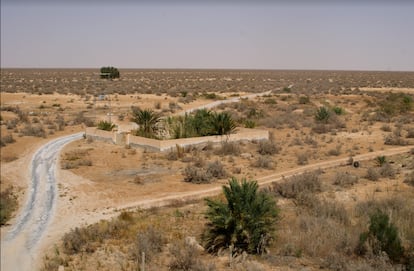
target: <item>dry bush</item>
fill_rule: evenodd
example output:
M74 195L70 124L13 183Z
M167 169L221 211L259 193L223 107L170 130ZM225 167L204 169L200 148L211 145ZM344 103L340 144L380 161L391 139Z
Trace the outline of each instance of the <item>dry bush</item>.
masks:
M63 244L63 250L67 255L71 255L79 253L93 253L97 248L101 244L108 239L117 239L123 236L128 234L130 230L129 227L132 223L128 220L123 220L121 216L121 219L115 218L109 221L104 221L81 228L76 227L76 228L71 230L63 236L62 240Z
M80 111L75 117L72 122L74 126L75 125L83 124L86 125L88 127L94 127L95 125L94 121L90 118L84 116L84 112Z
M171 256L171 259L168 265L169 270L176 271L215 271L216 269L214 263L208 263L203 262L200 258L200 253L198 249L194 245L184 241L179 241L179 242L172 244L169 249L169 252Z
M406 183L412 186L414 186L414 171L409 172L411 173L406 174L404 181Z
M299 219L292 225L287 237L287 243L282 248L280 253L285 255L300 256L303 254L313 257L324 258L328 258L332 253L345 254L350 254L357 243L357 237L350 234L349 229L331 219L323 217L316 217L305 213L300 215Z
M394 168L393 167L390 163L384 163L380 168L380 175L383 177L391 178L395 178L396 173Z
M56 247L55 252L56 253L52 256L46 255L45 256L43 260L43 265L41 269L39 270L44 271L54 271L59 270L59 267L62 266L67 267L69 264L68 259L65 257L60 255L60 253L58 249Z
M330 149L327 154L330 156L339 156L341 153L341 149L342 145L338 145L334 148L336 149Z
M262 155L272 155L276 154L280 152L280 148L274 141L270 140L261 140L259 143L258 148L258 152Z
M132 249L130 255L135 262L142 262L142 253L145 252L145 259L149 261L153 258L155 254L160 253L162 249L166 242L164 235L161 230L157 229L152 226L148 226L144 231L138 232Z
M393 145L404 146L408 144L408 142L402 138L402 137L395 134L390 134L385 137L384 142L385 145Z
M227 173L223 165L220 161L216 160L217 161L212 162L207 165L206 175L214 177L219 179L227 177ZM196 166L201 167L203 166L203 163L197 162L199 163L195 164Z
M221 144L221 147L215 152L219 155L231 155L236 156L240 155L241 151L240 144L236 142L223 141Z
M375 168L368 168L367 173L366 172L365 178L367 178L367 179L372 181L376 181L380 178L381 174L380 175L379 169Z
M348 173L349 172L337 172L334 178L333 184L336 185L338 185L342 187L348 187L353 185L357 183L358 181L358 176L353 175Z
M43 126L41 125L36 125L26 124L21 130L20 128L19 135L22 136L30 136L41 137L46 138L46 131L45 131Z
M408 130L407 128L407 133L406 137L409 138L414 138L414 128L409 128Z
M298 194L294 201L297 206L302 206L307 208L306 210L308 214L318 217L335 220L337 222L343 225L350 225L350 219L347 211L346 210L344 205L335 201L321 200L315 195L309 192L303 192Z
M381 130L387 132L391 132L392 130L390 126L391 125L385 124L384 123L381 127Z
M322 192L322 186L320 178L321 171L313 171L311 172L306 172L302 174L293 176L287 179L285 179L280 183L275 183L273 186L273 190L282 196L288 198L297 198L301 193L308 192Z
M0 138L0 146L3 147L7 145L8 144L14 143L15 141L15 140L12 135L13 134L7 134L9 135L5 135L5 136Z
M252 165L255 167L268 169L272 169L275 167L275 163L270 155L261 155L256 159L258 160L254 161Z
M213 180L213 176L203 169L201 169L193 165L187 165L187 167L185 168L183 173L185 182L189 182L198 184L205 183L209 183Z
M306 153L300 153L298 154L297 155L297 164L300 165L304 165L308 164L308 156L310 156Z

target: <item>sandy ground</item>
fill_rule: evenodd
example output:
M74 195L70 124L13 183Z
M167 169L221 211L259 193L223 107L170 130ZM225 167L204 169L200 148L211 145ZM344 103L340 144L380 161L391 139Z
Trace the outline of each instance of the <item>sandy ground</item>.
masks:
M1 243L3 249L6 245L9 250L2 250L2 259L13 259L21 263L31 263L35 266L40 267L43 253L50 250L63 234L72 228L115 216L123 208L148 208L152 206L161 206L179 200L204 197L219 192L226 180L200 186L182 182L182 165L166 161L153 162L153 155L142 150L134 152L125 148L104 143L94 142L88 145L81 141L76 141L65 147L64 152L81 148L92 148L91 155L94 164L92 168L84 167L73 170L56 170L56 203L53 215L48 220L48 228L40 235L41 239L34 250L28 251L24 240L31 237L23 233L24 237L14 239L13 245ZM68 128L45 139L29 137L18 138L18 142L2 149L2 156L16 156L16 160L1 164L2 185L14 184L19 190L20 206L25 206L25 202L30 202L31 189L31 161L36 151L53 139L83 130L80 126ZM358 119L353 119L353 114L361 111L364 105L350 103L361 98L348 95L349 102L345 108L349 115L350 127L358 127L358 132L346 131L338 132L334 138L343 141L326 144L325 151L336 144L342 144L344 150L357 146L355 159L363 160L373 158L379 155L389 155L409 151L413 146L394 148L382 144L384 134L380 129L380 124L376 124L365 130L361 128ZM283 153L283 161L279 161L275 171L258 169L248 174L264 185L303 171L320 168L329 168L344 164L349 156L345 153L338 157L329 157L325 155L314 158L310 154L309 165L297 167L295 154L302 151L302 146L290 146L289 152ZM62 103L70 114L87 107L85 101L78 95L35 95L19 93L15 94L1 93L3 105L18 105L25 110L36 110L43 104ZM143 108L153 108L154 104L161 103L161 108L166 108L172 99L163 95L142 94L144 95L110 95L114 114L125 112L133 105L138 105ZM1 228L2 241L16 228L24 212L24 207L18 213L23 213L10 221L10 225ZM137 173L143 173L155 181L141 186L131 181ZM198 99L190 104L180 104L183 110L187 110L208 104L211 100ZM315 105L334 104L337 97L326 95L324 99L315 100ZM300 132L290 129L276 130L279 138L287 139L294 133ZM250 162L248 159L236 158L233 163L247 169ZM96 118L107 119L107 108L94 112ZM96 101L96 108L105 108L109 101ZM2 261L2 270L15 270L14 268L3 264L12 260ZM16 117L10 112L1 115L7 120ZM105 148L106 157L98 157L100 148ZM390 91L383 89L364 89L364 91ZM411 93L412 89L404 89L400 91ZM278 104L283 106L285 102L278 100ZM368 151L369 146L375 151ZM30 227L25 232L32 231ZM53 108L48 107L51 113ZM298 111L299 115L304 111ZM126 120L118 123L126 123ZM287 140L282 144L288 144Z

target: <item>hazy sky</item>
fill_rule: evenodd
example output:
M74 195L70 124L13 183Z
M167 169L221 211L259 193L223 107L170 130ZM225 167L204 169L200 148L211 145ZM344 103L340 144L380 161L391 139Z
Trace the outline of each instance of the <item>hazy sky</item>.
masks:
M66 1L66 5L55 1L1 0L1 67L49 67L94 68L109 65L121 68L226 68L249 69L334 69L357 70L403 70L414 71L414 1L365 1L323 1L295 1L263 1L212 1L170 1Z

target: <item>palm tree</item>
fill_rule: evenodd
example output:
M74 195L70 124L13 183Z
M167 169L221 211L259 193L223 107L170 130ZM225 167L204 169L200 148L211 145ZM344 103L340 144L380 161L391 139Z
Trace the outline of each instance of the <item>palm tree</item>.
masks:
M274 201L268 194L258 191L258 185L256 181L247 181L244 178L240 183L234 176L229 182L229 186L223 186L223 192L227 202L216 201L210 199L206 199L208 207L206 217L209 221L204 232L202 237L206 248L209 252L216 252L221 248L225 248L233 246L236 251L246 251L250 253L263 253L271 238L276 220L278 217L278 210Z
M213 136L214 135L228 135L236 131L236 125L230 114L228 112L224 112L216 113L218 112L214 112L212 113L211 114L210 121Z
M140 127L139 128L138 134L143 136L146 137L154 137L154 134L156 130L156 126L159 122L161 118L159 114L149 109L143 109L145 110L138 109L133 111L133 121L137 123Z

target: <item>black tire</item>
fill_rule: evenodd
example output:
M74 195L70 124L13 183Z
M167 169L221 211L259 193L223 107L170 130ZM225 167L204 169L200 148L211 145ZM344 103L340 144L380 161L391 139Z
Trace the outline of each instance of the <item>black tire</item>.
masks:
M353 164L354 167L357 168L361 165L360 164L358 161L354 161Z

